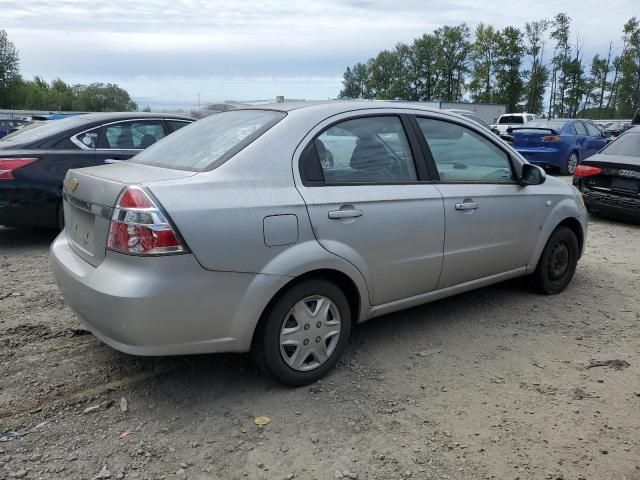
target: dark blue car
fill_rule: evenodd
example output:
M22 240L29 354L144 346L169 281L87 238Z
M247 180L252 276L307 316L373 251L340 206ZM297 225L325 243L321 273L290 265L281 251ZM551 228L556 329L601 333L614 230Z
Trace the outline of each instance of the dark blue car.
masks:
M562 119L550 119L529 121L525 126L512 129L513 147L531 163L544 167L551 167L558 168L562 174L572 175L580 162L596 153L607 144L608 140L600 129L590 120Z

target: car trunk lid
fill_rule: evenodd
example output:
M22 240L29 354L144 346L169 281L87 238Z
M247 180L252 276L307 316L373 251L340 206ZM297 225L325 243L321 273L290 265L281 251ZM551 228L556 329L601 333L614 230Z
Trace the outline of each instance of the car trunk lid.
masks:
M538 147L547 147L549 146L548 142L544 142L543 138L554 135L558 135L557 131L551 128L528 128L524 127L522 128L515 128L511 130L515 148L521 147L525 148Z
M119 195L126 186L134 185L145 186L153 183L183 178L195 175L195 172L169 169L126 162L115 164L71 170L66 175L63 187L63 196L65 231L71 247L79 256L92 265L97 266L104 260L111 217Z
M585 189L607 193L612 193L625 196L640 197L640 158L617 155L610 155L598 154L582 162L582 165L601 168L601 172L597 175L591 175L583 178L582 184Z

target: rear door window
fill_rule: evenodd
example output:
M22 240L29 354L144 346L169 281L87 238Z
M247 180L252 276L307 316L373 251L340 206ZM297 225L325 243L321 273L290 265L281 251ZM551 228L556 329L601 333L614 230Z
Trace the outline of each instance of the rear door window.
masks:
M165 136L165 132L161 120L141 120L137 121L129 121L112 124L104 126L104 133L102 141L101 148L124 150L129 149L144 149L150 146Z
M400 118L395 116L382 116L352 119L336 124L317 137L314 142L322 168L326 184L375 183L392 183L417 181L417 175L411 150Z

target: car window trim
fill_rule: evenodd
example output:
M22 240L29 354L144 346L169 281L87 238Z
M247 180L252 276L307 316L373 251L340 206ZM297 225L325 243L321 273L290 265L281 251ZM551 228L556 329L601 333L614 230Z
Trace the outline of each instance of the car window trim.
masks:
M456 119L452 119L430 116L427 114L414 114L410 116L419 139L421 145L424 150L424 157L427 163L428 169L432 172L433 183L445 185L450 184L479 184L502 185L519 185L517 178L517 173L515 168L513 155L502 145L496 142L479 127L466 125ZM427 141L418 123L418 118L441 121L454 124L470 130L484 138L502 151L506 155L512 174L512 179L508 182L484 181L445 181L441 180L437 168L437 166Z
M316 161L320 162L315 147L315 141L318 137L331 128L343 122L364 118L379 117L397 117L400 121L413 158L414 167L416 172L417 180L392 182L343 182L337 183L315 180L308 180L305 174L303 163L306 156L300 154L298 160L298 172L303 185L306 187L330 187L353 186L392 185L405 185L424 184L433 183L423 153L418 142L418 138L413 130L410 120L410 114L399 112L369 112L335 120L324 127L309 140L301 152L305 152L308 147L312 144L315 152Z

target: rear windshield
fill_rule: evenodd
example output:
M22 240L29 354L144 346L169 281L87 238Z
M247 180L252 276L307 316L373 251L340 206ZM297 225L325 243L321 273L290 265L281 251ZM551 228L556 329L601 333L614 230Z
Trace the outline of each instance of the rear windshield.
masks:
M36 122L10 135L0 139L0 146L6 143L16 144L24 144L33 142L42 139L51 135L55 135L84 124L87 123L81 114L77 116L69 117L64 119L45 122ZM33 124L34 128L28 128Z
M625 156L640 157L640 132L634 132L628 132L620 136L614 141L609 144L602 150L601 154L614 155L620 155Z
M215 114L195 122L168 136L132 158L130 162L151 165L174 169L194 171L203 171L215 167L234 155L251 143L287 115L282 112L267 110L238 110Z
M499 124L520 124L524 123L524 119L523 116L519 115L502 115L499 119Z

